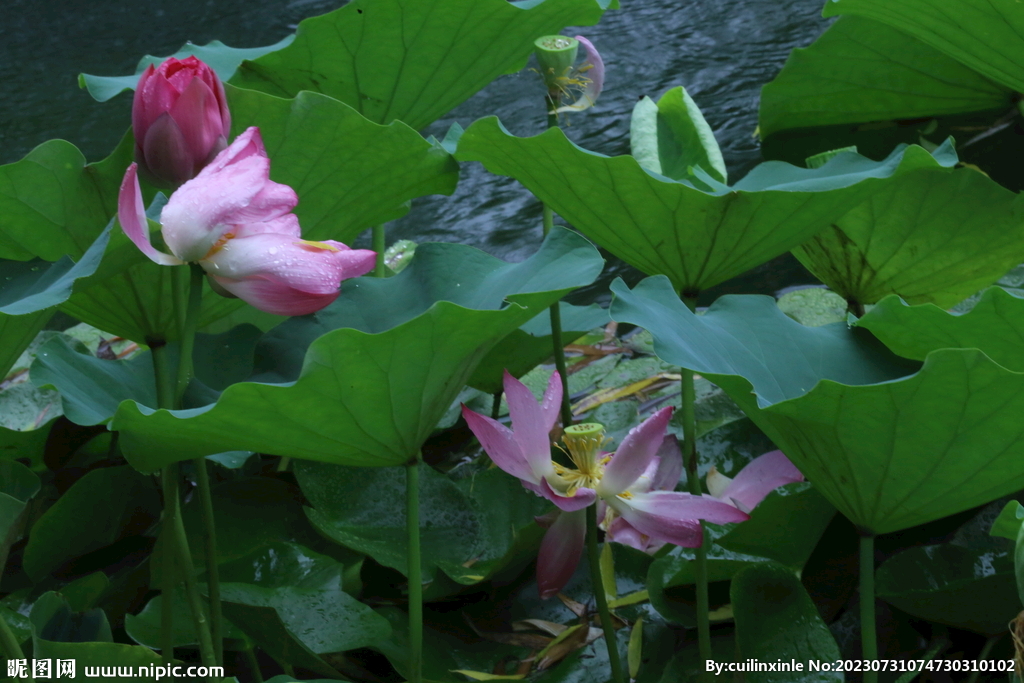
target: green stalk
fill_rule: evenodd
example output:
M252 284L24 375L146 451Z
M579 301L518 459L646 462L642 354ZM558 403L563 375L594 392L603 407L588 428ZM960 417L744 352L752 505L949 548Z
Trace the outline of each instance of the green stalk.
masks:
M160 531L163 551L161 565L161 633L160 638L162 663L166 666L170 666L174 660L173 615L173 593L175 585L175 561L171 537L172 521L174 506L170 503L177 497L177 483L170 466L163 468L161 472L164 505L162 526ZM165 342L147 339L147 343L150 347L157 393L158 408L171 409L174 402L173 387L170 378Z
M5 619L0 616L0 652L3 652L7 659L24 659L25 656L16 637L14 635Z
M254 646L244 650L247 663L250 668L255 683L264 683L264 679L256 656Z
M609 609L602 579L600 564L600 552L597 538L598 532L597 505L590 505L586 510L586 522L587 526L586 545L591 578L592 589L595 596L598 612L605 638L613 683L625 683L626 679L623 677L614 626Z
M573 424L573 417L571 408L562 333L559 302L555 302L550 309L550 319L554 356L556 368L561 378L562 390L561 416L563 429ZM558 123L557 115L553 113L558 105L558 101L550 96L546 96L548 114L547 119L548 128L557 127ZM553 211L547 204L543 204L543 236L547 236L553 228Z
M990 653L994 646L1002 637L1004 633L999 633L988 638L985 642L977 658L978 661L988 659ZM980 678L981 672L982 671L975 669L965 683L977 683Z
M206 542L206 569L210 606L210 622L212 649L216 666L223 664L223 622L219 586L219 576L215 521L213 508L211 487L205 458L193 458L200 498ZM191 264L187 309L182 327L181 348L177 377L175 407L180 409L182 397L193 373L193 356L195 337L201 312L202 297L205 275L203 268L197 264ZM186 539L184 552L189 552Z
M385 226L382 224L372 226L372 239L373 249L376 253L376 264L374 274L375 277L382 278L386 276L385 256L386 244Z
M703 493L699 478L697 449L696 445L695 388L693 371L682 369L682 397L681 406L684 436L682 453L687 476L687 488L691 494L698 496ZM708 537L705 523L701 520L702 536L703 540L701 545L695 549L694 571L696 599L696 613L700 658L702 662L713 659L710 631L707 557ZM695 311L697 298L683 295L682 299L691 311ZM700 678L707 679L707 673L702 670Z
M870 661L876 660L878 656L875 610L874 535L863 533L860 537L860 565L859 569L860 585L860 605L862 648L862 659ZM878 677L877 671L864 671L863 683L877 683Z
M408 539L408 602L409 636L408 683L422 683L423 610L420 541L419 492L419 467L423 458L419 454L415 459L406 465L407 480L406 484L407 514L406 520Z
M206 543L206 564L211 620L211 635L214 654L217 665L223 665L223 620L219 586L219 577L217 543L211 487L205 458L195 458L193 462L196 472L205 529Z

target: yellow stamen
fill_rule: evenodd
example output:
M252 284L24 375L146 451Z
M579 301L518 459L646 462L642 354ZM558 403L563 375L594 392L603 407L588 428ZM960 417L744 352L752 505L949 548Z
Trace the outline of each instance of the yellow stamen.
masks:
M335 252L340 251L339 248L325 242L303 240L299 240L293 244L301 246L308 246L313 248Z
M231 232L227 232L222 235L201 260L209 259L213 255L222 249L226 245L228 241L236 237L235 233Z

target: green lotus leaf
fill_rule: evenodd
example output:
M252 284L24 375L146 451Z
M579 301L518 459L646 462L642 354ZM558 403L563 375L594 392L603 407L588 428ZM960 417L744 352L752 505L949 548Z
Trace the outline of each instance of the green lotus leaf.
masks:
M239 65L245 59L255 59L268 53L284 48L294 40L296 36L292 33L273 45L251 48L233 48L215 40L201 46L188 42L177 52L166 57L144 56L137 65L135 73L130 75L114 77L97 76L83 73L79 75L79 86L87 90L94 99L100 102L107 101L125 90L134 90L142 73L151 65L158 65L170 58L184 59L189 56L195 56L215 71L220 80L227 81L233 76Z
M641 166L655 173L677 180L695 176L690 167L697 166L720 182L727 182L727 173L723 157L714 134L697 105L681 85L668 91L655 103L651 98L646 96L639 100L633 109L630 132L631 153Z
M894 296L886 297L855 324L859 327L868 329L894 352L906 358L924 360L931 351L946 348L976 348L1004 367L1019 372L1024 372L1024 300L997 286L986 290L972 310L962 315L954 315L932 304L909 306Z
M0 377L4 377L53 314L53 307L67 300L77 279L90 276L96 270L109 238L110 225L76 263L66 255L53 264L40 259L25 261L0 260L0 339L4 339L0 351Z
M1004 632L1007 624L1019 613L1013 557L1014 544L1006 539L989 536L977 518L960 529L951 543L913 547L890 557L876 570L876 596L915 617L991 636Z
M80 479L33 524L25 550L23 564L25 571L36 581L42 579L68 561L113 543L129 532L137 533L145 529L145 518L156 519L159 515L159 503L154 482L127 466L93 469ZM144 525L141 529L133 530L125 525L133 516Z
M648 278L631 291L620 281L613 283L612 318L646 327L653 335L658 356L701 374L725 389L761 429L777 444L826 498L865 532L884 533L920 524L988 502L1024 487L1024 474L1019 466L1024 448L1019 416L1024 407L1024 376L1006 369L975 349L943 349L929 354L923 366L895 356L863 331L841 323L812 328L791 321L768 297L724 296L703 316L696 316L677 298L667 278Z
M910 119L1006 108L1012 104L1013 90L995 83L940 51L901 31L876 21L848 15L839 19L809 47L793 51L779 75L761 90L759 129L762 138L786 129L900 119Z
M1024 260L1024 199L971 168L925 170L896 178L792 252L819 279L848 301L871 305L891 293L911 303L932 303L947 308L1000 279L1009 269Z
M804 169L780 162L764 162L731 188L698 170L695 182L677 181L647 171L631 156L608 157L579 148L557 128L527 139L511 136L493 116L476 121L459 139L456 159L481 161L490 172L514 177L575 227L612 253L646 273L668 275L677 289L691 295L740 274L800 244L898 176L917 170L952 166L957 161L950 145L942 145L933 156L917 146L897 148L887 159L879 163L853 153L840 154L818 169Z
M1017 92L1024 92L1024 8L1014 1L970 0L944 0L941 4L930 0L905 0L895 4L886 0L834 0L825 5L822 16L851 15L872 19L897 29L927 44L995 82Z
M737 661L799 663L802 669L785 672L748 672L745 677L752 683L764 683L782 681L799 681L803 683L841 682L845 679L842 672L815 672L808 669L809 660L832 663L841 658L840 651L828 627L822 620L815 605L798 578L790 569L774 564L752 565L736 575L730 588L730 594L736 626Z
M32 629L32 653L35 660L74 660L76 677L80 676L86 668L104 668L116 675L102 675L91 679L104 683L112 683L122 678L116 674L116 667L142 667L161 664L160 657L148 648L113 642L111 630L105 614L101 609L91 609L84 613L74 613L62 595L51 591L39 597L34 604L29 618ZM51 672L54 678L58 677L58 663L53 662Z
M301 92L293 99L282 99L259 92L227 86L235 135L252 125L258 125L270 158L272 179L293 187L300 200L295 212L300 220L304 239L317 240L332 239L349 243L364 229L402 216L409 211L408 200L425 195L453 193L458 179L458 163L438 144L429 142L413 129L399 121L383 126L366 119L349 105L313 92Z
M549 235L539 251L521 264L507 264L467 246L448 244L420 245L412 265L391 279L364 278L346 283L346 292L333 304L315 315L291 319L266 335L257 351L257 370L252 380L228 386L215 404L192 410L159 412L130 400L122 403L111 425L121 432L121 446L132 464L148 472L166 463L229 450L252 450L349 465L382 466L404 464L414 457L486 353L503 338L574 288L593 282L603 262L593 245L571 231L555 230Z
M125 631L132 640L141 645L159 650L161 643L162 596L158 596L151 599L138 614L128 614L125 618ZM198 646L199 638L195 630L190 608L182 586L174 588L172 596L173 634L175 647ZM243 650L252 648L252 641L229 620L224 621L225 650Z
M4 568L10 547L22 537L24 524L22 516L29 500L37 494L41 485L38 476L19 462L12 460L0 460L0 569Z
M605 9L618 7L618 0L529 0L511 3L504 0L356 0L331 13L301 21L292 45L252 61L243 62L231 83L244 88L260 90L281 97L291 97L303 90L322 93L350 105L371 121L384 124L398 119L418 130L433 122L502 74L518 71L525 65L537 37L560 32L565 27L597 24ZM538 96L543 89L538 76Z
M1016 541L1017 535L1022 525L1021 519L1024 519L1024 507L1017 500L1010 500L1003 508L992 525L989 532L991 536Z

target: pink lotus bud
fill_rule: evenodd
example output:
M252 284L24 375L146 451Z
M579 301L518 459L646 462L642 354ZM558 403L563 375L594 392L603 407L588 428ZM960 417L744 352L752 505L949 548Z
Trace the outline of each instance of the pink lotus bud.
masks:
M223 86L213 70L193 55L182 60L171 57L158 67L150 65L141 76L134 97L132 120L135 143L135 158L144 177L158 187L175 188L194 177L226 147L231 123Z

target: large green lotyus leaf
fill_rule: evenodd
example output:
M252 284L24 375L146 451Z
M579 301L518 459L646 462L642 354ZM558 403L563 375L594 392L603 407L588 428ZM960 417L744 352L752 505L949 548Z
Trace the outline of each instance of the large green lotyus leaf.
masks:
M962 315L952 314L932 304L909 306L894 296L886 297L855 324L869 330L895 353L907 358L923 360L934 350L946 348L978 348L1003 367L1024 373L1024 300L999 287L992 287L985 291L972 310Z
M413 263L392 279L363 278L346 284L346 292L333 304L315 315L291 319L266 335L257 350L257 370L252 380L227 386L216 403L193 410L159 412L130 400L122 403L111 425L121 432L121 444L132 465L149 472L166 463L228 450L246 449L349 465L381 466L402 464L413 458L481 360L496 343L572 289L590 283L600 272L602 260L594 247L576 233L558 229L549 235L539 251L521 264L507 264L469 247L451 244L420 245Z
M316 93L302 92L293 99L282 99L259 92L229 86L225 89L231 106L234 134L240 133L249 126L258 124L271 162L271 179L292 186L300 199L294 213L299 217L304 239L317 240L332 239L349 243L364 229L399 217L408 212L410 199L431 194L452 194L458 180L458 163L437 143L431 143L399 120L384 126L366 119L350 106Z
M613 284L612 318L646 327L652 334L659 357L695 371L721 386L787 455L824 496L865 532L880 533L900 530L988 502L1024 487L1024 473L1019 464L1024 454L1024 435L1019 424L1024 404L1024 375L1005 369L976 349L942 349L929 354L923 366L895 356L866 332L841 323L809 328L789 319L769 297L723 297L702 316L696 316L677 298L667 278L648 278L631 291L620 280Z
M995 82L1018 92L1024 91L1024 6L1015 0L903 0L896 2L885 0L832 0L825 5L822 16L853 15L875 20L900 30L929 45Z
M792 252L815 276L848 301L871 305L891 293L911 303L933 303L946 309L991 284L1024 259L1024 197L1006 189L972 168L936 168L903 175L892 180ZM948 140L943 147L953 154Z
M497 77L522 69L533 50L536 37L560 32L566 26L596 25L606 8L619 6L617 0L526 0L512 3L505 0L356 0L328 14L304 20L299 25L294 43L285 48L241 65L231 84L289 98L304 90L323 93L350 105L371 121L384 124L398 119L418 130L435 121ZM538 76L536 85L539 98L544 88Z
M853 153L840 154L818 169L803 169L781 162L764 162L732 187L719 183L706 173L697 172L694 182L673 180L645 169L631 156L609 157L585 150L571 142L558 128L534 137L518 138L509 134L494 116L476 121L459 139L456 159L481 161L493 173L514 177L579 230L623 260L646 273L668 275L676 289L691 295L742 273L806 241L868 196L908 172L954 165L956 158L945 149L935 157L918 147L901 147L880 163Z
M794 50L779 75L762 88L759 113L759 131L762 138L786 129L951 115L1010 107L1014 90L992 81L943 53L901 31L870 19L850 16L840 18L809 47Z

